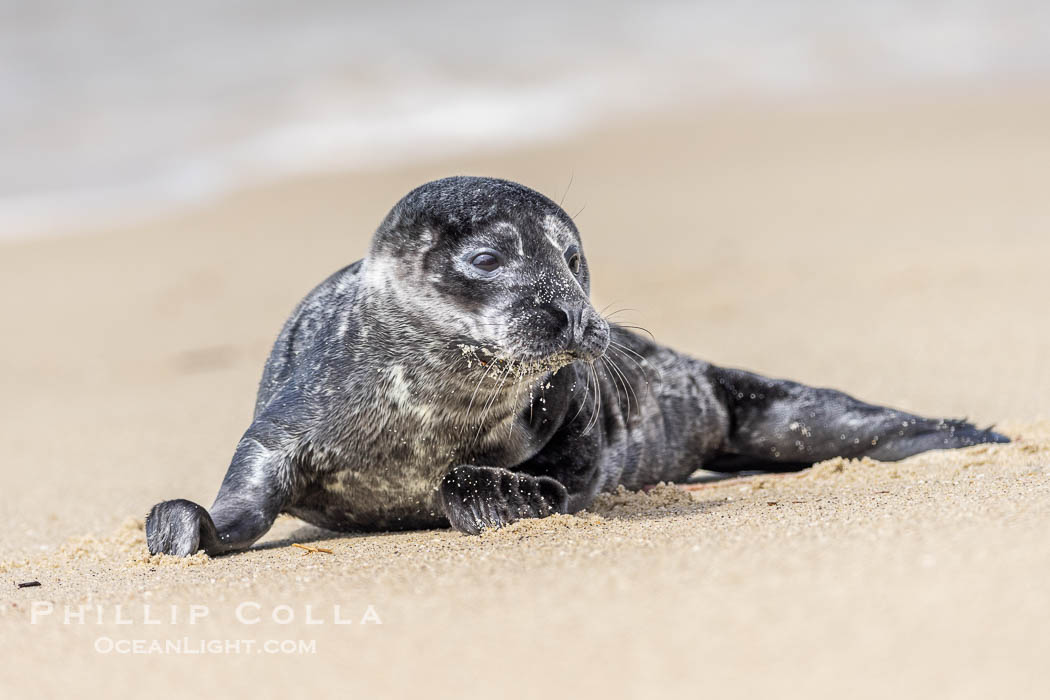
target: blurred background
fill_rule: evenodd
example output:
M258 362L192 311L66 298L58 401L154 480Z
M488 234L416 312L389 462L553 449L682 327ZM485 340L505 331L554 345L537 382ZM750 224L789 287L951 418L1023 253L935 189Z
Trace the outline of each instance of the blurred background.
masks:
M16 236L105 217L125 216L210 197L248 184L305 172L371 168L559 138L597 124L630 120L640 115L742 101L826 101L876 95L928 95L943 91L997 89L1010 82L1042 80L1050 73L1050 4L1036 0L729 2L710 0L536 2L267 0L189 0L178 3L71 0L3 0L0 4L0 235Z

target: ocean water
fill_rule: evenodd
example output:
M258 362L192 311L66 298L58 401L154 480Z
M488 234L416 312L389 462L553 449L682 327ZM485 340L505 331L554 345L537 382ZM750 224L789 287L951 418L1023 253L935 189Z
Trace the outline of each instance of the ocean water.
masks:
M1050 2L1013 0L899 1L696 1L466 2L290 0L185 0L175 3L146 0L0 0L0 239L142 213L206 198L254 182L327 169L356 169L549 138L608 119L737 97L806 99L846 92L974 85L1050 77Z

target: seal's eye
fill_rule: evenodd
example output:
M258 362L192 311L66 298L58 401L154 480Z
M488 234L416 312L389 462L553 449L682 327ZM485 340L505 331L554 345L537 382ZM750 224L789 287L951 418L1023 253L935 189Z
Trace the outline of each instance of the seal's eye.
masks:
M483 252L474 256L471 260L471 264L477 268L487 272L492 272L499 268L501 264L497 256L491 253Z
M581 267L581 257L579 253L571 250L567 257L567 262L571 272L575 275L579 274Z

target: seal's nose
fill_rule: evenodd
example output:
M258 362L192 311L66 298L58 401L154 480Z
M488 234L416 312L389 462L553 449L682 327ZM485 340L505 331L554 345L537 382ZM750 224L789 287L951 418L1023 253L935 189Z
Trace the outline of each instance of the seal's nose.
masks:
M585 310L583 306L565 313L569 320L567 328L570 347L575 347L581 344L586 325L584 319Z
M559 336L563 339L565 351L587 356L602 354L607 344L607 325L588 303L573 305L564 303L555 305L551 311L557 322Z
M584 310L582 306L571 306L567 304L556 304L549 310L555 321L556 334L564 338L571 351L573 346L579 344L585 323L583 319Z

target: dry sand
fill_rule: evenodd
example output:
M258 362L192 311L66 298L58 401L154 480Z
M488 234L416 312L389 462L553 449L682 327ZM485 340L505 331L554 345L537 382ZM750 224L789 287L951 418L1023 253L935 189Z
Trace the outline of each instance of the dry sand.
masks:
M565 142L378 173L325 176L280 183L128 228L5 245L0 251L3 510L0 514L0 689L5 697L42 697L74 687L79 695L151 695L411 697L487 695L754 697L1047 697L1050 647L1050 322L1050 234L1050 101L1029 90L997 94L808 109L749 105L606 127ZM573 175L565 203L584 233L599 305L626 307L661 340L711 360L847 390L866 399L921 412L999 423L1014 444L925 454L897 464L834 460L797 475L753 477L603 497L590 514L522 523L475 539L445 530L339 538L283 517L257 550L221 559L148 557L140 518L154 501L179 496L209 504L250 413L260 369L284 315L317 280L361 254L376 223L399 195L426 179L460 171L518 179L559 198ZM108 640L188 640L308 640L314 654L101 654ZM84 624L62 624L65 609L88 604ZM32 623L33 601L52 603L54 612ZM332 550L309 554L293 541Z

